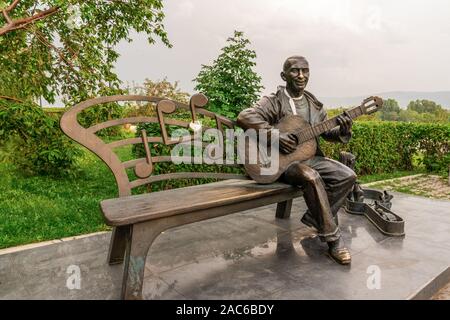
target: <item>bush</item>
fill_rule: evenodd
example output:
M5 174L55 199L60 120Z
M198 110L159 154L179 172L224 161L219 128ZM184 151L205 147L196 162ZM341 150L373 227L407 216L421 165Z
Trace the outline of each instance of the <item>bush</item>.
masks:
M8 160L17 166L17 168L28 174L41 174L58 176L68 174L73 174L77 157L81 154L81 150L71 141L60 130L58 117L47 115L43 109L36 105L28 102L24 102L0 100L0 146L3 150L0 157L4 160Z
M369 174L393 172L399 170L409 170L413 169L413 158L419 154L421 157L421 161L428 171L435 172L440 172L447 171L450 163L450 125L421 123L377 122L356 122L353 127L353 135L351 141L346 145L323 142L320 144L322 149L327 156L337 159L340 151L348 151L353 153L357 158L355 169L358 174Z

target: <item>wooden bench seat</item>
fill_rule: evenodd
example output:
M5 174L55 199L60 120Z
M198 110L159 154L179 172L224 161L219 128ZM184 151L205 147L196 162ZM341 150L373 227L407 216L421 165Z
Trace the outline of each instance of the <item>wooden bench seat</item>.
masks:
M233 179L213 183L164 191L105 200L101 202L101 209L109 226L121 226L161 218L205 210L221 208L224 214L231 213L265 205L289 200L302 195L299 188L281 183L276 183L268 185L261 185L251 180L241 180Z

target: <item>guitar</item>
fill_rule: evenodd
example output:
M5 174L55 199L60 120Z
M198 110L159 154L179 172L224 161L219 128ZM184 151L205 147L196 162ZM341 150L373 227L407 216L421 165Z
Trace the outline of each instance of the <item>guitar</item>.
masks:
M300 116L296 115L290 115L281 119L279 123L273 127L281 133L288 132L294 134L298 142L296 149L291 153L285 154L278 151L278 143L276 131L271 138L271 144L266 143L267 137L261 141L255 136L248 136L248 139L244 138L244 142L238 144L238 148L239 156L244 165L246 171L249 176L258 183L267 184L275 182L283 173L292 162L305 161L313 157L316 153L317 146L316 137L338 126L337 116L316 125L312 126ZM353 119L365 114L371 114L379 110L383 104L383 100L379 97L369 97L362 102L360 106L347 110L346 114ZM271 149L270 145L274 146Z

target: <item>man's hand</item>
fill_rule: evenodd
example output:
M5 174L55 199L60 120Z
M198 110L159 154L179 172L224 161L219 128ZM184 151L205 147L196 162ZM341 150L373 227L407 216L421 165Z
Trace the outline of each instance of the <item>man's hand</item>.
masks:
M350 134L353 122L351 118L348 114L346 110L343 114L344 115L339 115L337 118L338 123L340 127L340 135L343 136Z
M296 148L298 143L296 138L294 134L288 133L280 133L279 138L279 147L281 152L284 153L288 154L293 152Z

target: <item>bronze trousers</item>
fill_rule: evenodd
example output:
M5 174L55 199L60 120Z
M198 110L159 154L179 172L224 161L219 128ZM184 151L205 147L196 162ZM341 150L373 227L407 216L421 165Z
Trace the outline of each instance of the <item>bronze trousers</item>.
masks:
M337 214L339 210L344 203L346 197L351 190L356 180L356 175L352 169L337 161L321 156L316 156L304 162L295 162L290 165L281 177L281 181L294 185L302 186L304 190L304 197L308 210L302 218L302 222L317 229L320 239L327 242L334 241L340 238L340 232L338 224Z

